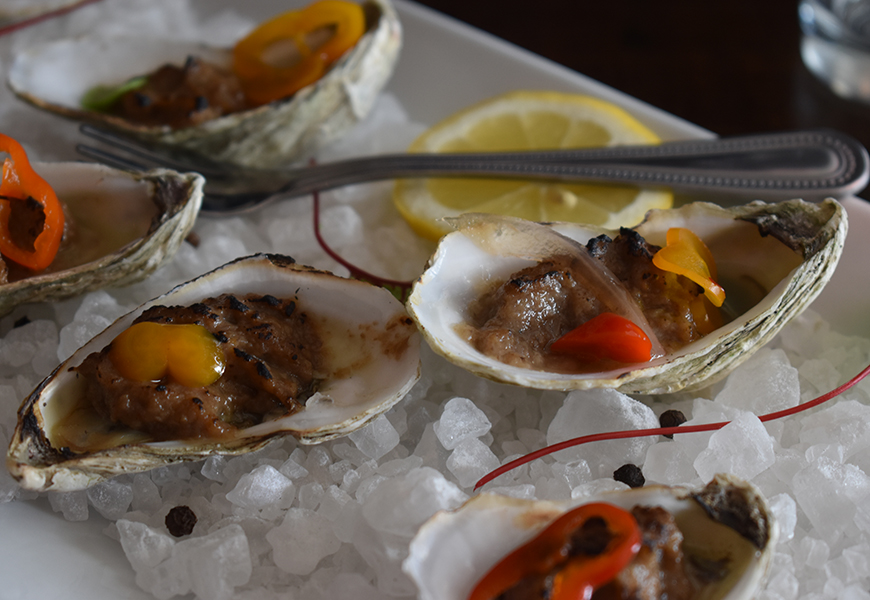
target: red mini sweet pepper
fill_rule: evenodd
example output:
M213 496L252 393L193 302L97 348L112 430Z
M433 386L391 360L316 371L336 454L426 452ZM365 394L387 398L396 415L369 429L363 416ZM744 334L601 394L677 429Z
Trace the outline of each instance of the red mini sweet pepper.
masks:
M612 580L619 572L629 564L641 547L641 535L635 519L630 513L611 504L598 502L582 505L563 514L529 542L507 555L480 580L467 600L493 600L527 577L547 575L557 569L553 579L550 600L588 600L595 590ZM603 551L594 555L580 554L570 555L572 534L592 518L603 519L611 536Z
M60 203L54 191L48 183L34 171L22 146L11 137L0 133L0 151L9 154L3 163L2 178L0 185L0 253L6 258L35 271L44 270L54 260L60 245L64 230L64 214ZM25 202L34 200L40 205L44 215L42 229L34 239L33 249L24 248L16 243L10 227L10 219L13 202Z
M651 359L652 342L641 328L631 321L614 313L604 312L570 331L552 343L550 349L553 353L570 354L589 361L604 359L627 363L647 362Z

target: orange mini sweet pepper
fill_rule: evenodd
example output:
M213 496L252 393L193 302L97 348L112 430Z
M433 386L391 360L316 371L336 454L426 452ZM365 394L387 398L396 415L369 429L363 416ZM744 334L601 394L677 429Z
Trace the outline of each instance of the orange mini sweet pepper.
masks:
M51 264L57 254L64 231L64 214L58 198L49 184L33 170L25 151L17 141L6 135L0 133L0 151L9 154L3 163L2 178L0 185L0 253L6 258L35 271L43 270ZM41 231L34 236L33 249L24 248L17 244L11 230L10 221L12 210L12 203L34 201L39 204L44 215L44 220Z
M725 298L725 290L716 282L717 276L716 266L712 254L706 245L695 233L688 229L675 227L668 230L666 236L666 246L658 251L653 258L653 264L662 270L685 276L699 285L703 288L706 296L714 306L721 307Z
M334 62L355 45L365 31L365 17L361 5L343 0L320 0L300 10L287 12L260 25L235 45L233 52L233 69L240 80L246 96L251 103L260 105L290 96L302 88L320 79ZM322 44L312 42L316 37L325 40Z

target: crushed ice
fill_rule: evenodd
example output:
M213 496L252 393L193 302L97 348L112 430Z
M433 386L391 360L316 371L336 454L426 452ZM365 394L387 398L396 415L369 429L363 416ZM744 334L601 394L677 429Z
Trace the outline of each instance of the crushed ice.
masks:
M816 314L808 311L722 384L698 394L663 398L634 398L606 390L564 394L523 390L478 379L424 350L423 377L404 402L366 428L345 438L308 448L286 439L249 456L220 457L118 478L82 492L47 495L52 509L68 521L108 518L107 535L119 543L136 574L136 584L160 600L186 594L204 600L282 598L380 600L416 597L414 588L400 568L415 530L437 511L456 508L470 496L474 482L492 468L549 443L599 431L655 427L661 411L679 407L692 423L733 421L718 432L604 442L561 452L501 476L488 490L523 498L578 499L601 490L626 487L611 478L612 471L630 461L642 467L648 483L700 485L717 471L728 470L753 481L768 498L784 532L762 599L870 598L870 383L861 384L834 402L780 422L761 423L756 416L809 400L851 377L870 362L870 340L837 334ZM243 254L265 250L289 253L302 262L344 274L320 249L312 234L309 200L279 203L245 219L204 220L197 225L200 247L185 245L176 259L144 283L51 305L20 308L0 321L0 443L8 444L20 401L63 358L121 314L174 285ZM370 184L324 194L323 231L330 244L364 268L396 278L411 278L420 271L432 248L416 239L391 207L388 184ZM251 24L232 12L213 15L205 22L184 3L163 0L146 5L129 0L108 0L65 18L0 40L4 62L12 50L40 38L87 31L97 22L124 34L148 26L179 34L199 32L204 39L232 40ZM6 89L0 91L0 118L5 132L19 138L38 159L71 159L75 127L11 100ZM322 159L403 149L423 126L410 122L395 97L385 93L370 118L338 144L322 152ZM199 518L192 534L178 540L169 535L163 522L170 508L187 504ZM5 469L0 469L0 502L27 501L36 495L20 491Z

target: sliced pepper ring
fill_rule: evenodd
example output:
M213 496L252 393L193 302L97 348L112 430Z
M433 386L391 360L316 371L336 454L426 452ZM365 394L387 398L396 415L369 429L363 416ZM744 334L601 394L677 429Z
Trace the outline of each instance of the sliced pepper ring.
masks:
M233 70L240 79L248 101L260 105L293 95L297 91L321 78L333 63L356 44L365 31L365 15L360 5L342 0L320 0L301 10L284 13L262 24L235 45L233 52ZM291 42L299 58L286 65L268 59L269 50L280 44ZM333 32L323 43L312 48L310 44L311 34L327 27Z
M675 273L686 277L702 287L707 298L717 307L721 307L725 298L725 290L716 282L717 274L715 262L711 252L704 242L695 233L688 229L675 227L668 230L666 236L666 246L658 251L653 258L653 264L661 270Z
M493 600L527 577L546 575L559 566L564 566L555 576L551 600L588 600L595 590L611 580L630 563L641 547L641 535L636 521L631 513L608 503L597 502L582 505L563 514L530 541L509 554L497 564L477 583L468 600ZM603 519L612 537L602 552L593 556L584 555L568 556L571 535L589 520L594 518Z
M62 208L54 191L48 183L34 171L23 147L11 137L0 133L0 151L5 152L10 156L4 160L0 188L0 253L5 257L34 271L39 271L48 267L55 258L63 236L65 220ZM10 220L12 209L11 202L26 201L31 198L41 205L45 218L41 232L35 238L32 251L16 244L10 228Z

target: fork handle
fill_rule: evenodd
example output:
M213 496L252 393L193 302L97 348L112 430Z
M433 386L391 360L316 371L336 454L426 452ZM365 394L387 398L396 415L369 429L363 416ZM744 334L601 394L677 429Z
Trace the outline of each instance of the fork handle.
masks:
M812 198L841 197L860 192L867 185L870 167L867 150L854 138L834 130L813 130L700 140L668 142L653 146L624 146L590 149L511 153L415 154L382 155L323 164L301 169L296 179L280 189L281 195L296 196L361 182L402 178L461 176L612 182L667 187L677 190L713 190L769 196L796 193Z

